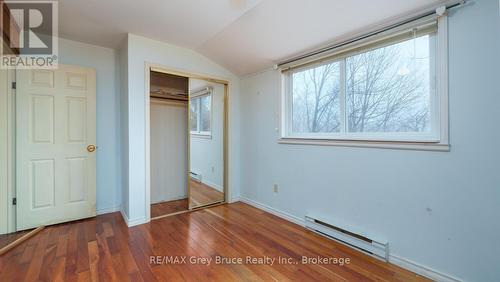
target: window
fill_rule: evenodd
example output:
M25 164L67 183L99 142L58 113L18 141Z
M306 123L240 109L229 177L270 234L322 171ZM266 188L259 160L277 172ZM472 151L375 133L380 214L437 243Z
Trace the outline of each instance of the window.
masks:
M204 94L198 95L190 98L189 116L190 132L195 135L210 136L211 134L211 124L212 102L212 96L211 92L204 92Z
M200 100L199 98L195 98L190 100L190 106L189 104L190 113L189 117L190 123L190 131L196 133L200 132L199 131L199 126L198 117Z
M434 23L423 27L413 28L408 32L401 32L373 42L364 42L363 46L353 46L328 58L284 71L284 88L282 134L282 143L287 143L286 139L334 140L357 142L384 141L394 143L422 143L447 144L447 134L442 134L447 128L446 93L438 86L447 84L446 73L437 71L446 57L438 46L438 25Z
M211 95L205 95L200 98L200 124L201 132L210 132L211 130Z

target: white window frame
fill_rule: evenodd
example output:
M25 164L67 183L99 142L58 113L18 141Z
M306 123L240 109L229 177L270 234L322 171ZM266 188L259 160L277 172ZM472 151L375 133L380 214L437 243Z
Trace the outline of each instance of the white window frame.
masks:
M213 105L213 99L212 90L210 89L206 92L204 92L200 94L195 94L191 96L190 95L190 100L189 107L191 107L192 101L196 100L198 101L197 106L196 113L197 111L196 131L192 131L191 129L191 125L189 125L190 132L191 136L195 137L204 138L211 138L212 136L212 129L213 123L212 125ZM201 99L204 97L209 97L210 103L210 131L201 131ZM190 110L188 114L191 114Z
M289 144L329 145L340 146L367 147L420 150L449 151L448 90L448 29L446 16L440 16L438 20L436 39L436 52L430 56L436 56L435 67L430 69L436 71L435 91L431 97L431 107L436 107L431 111L431 115L439 114L431 117L433 132L428 134L410 133L353 133L347 132L346 128L342 128L340 133L292 133L292 81L291 76L297 72L330 62L339 61L341 70L341 93L346 89L342 86L345 82L344 75L345 62L343 57L337 57L331 60L323 60L311 65L296 68L281 75L281 106L280 137L277 143ZM345 107L345 93L340 94L340 108ZM346 127L345 117L341 116L341 126ZM341 109L344 114L347 111Z

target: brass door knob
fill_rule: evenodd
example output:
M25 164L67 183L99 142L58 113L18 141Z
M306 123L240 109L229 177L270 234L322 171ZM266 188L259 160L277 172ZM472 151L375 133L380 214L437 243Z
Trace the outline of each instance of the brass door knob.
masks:
M87 151L92 153L93 152L95 151L97 147L94 145L88 145L87 147Z

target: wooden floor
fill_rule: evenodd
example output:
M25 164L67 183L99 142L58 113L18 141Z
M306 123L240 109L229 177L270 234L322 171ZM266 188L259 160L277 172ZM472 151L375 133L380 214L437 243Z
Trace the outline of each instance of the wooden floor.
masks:
M0 235L0 249L1 249L6 246L25 235L25 234L29 233L29 230L25 231L22 231L9 234L6 234Z
M272 215L242 203L235 203L178 215L157 220L128 229L119 213L103 215L93 219L49 227L0 258L0 281L130 281L271 281L319 281L428 281L410 272L360 253ZM208 265L188 263L191 256L195 258L241 258L245 261L247 256L258 258L264 257L290 259L292 264L237 264L217 264L213 261ZM349 258L352 263L341 266L333 264L300 264L301 256L314 257L336 257ZM162 261L152 256L179 256L177 263L153 263ZM188 256L185 264L180 256Z
M195 181L191 179L189 183L190 183L190 193L192 208L204 206L225 201L224 200L224 193L221 192L205 184ZM151 204L151 218L180 212L189 210L188 199L182 199L180 200L168 201L159 203Z
M159 203L153 204L151 206L151 218L158 217L156 216L166 215L183 211L187 211L188 209L188 200L187 198L185 199L177 200Z
M205 184L196 181L190 180L190 192L191 202L193 207L197 207L207 205L224 201L224 193L221 192Z

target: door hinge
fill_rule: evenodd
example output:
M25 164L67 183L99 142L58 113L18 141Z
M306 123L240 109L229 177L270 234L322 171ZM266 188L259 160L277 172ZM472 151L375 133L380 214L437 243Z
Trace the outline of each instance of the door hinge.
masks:
M17 198L13 198L12 201L12 205L17 205Z
M12 82L12 89L16 89L17 85L16 82Z

